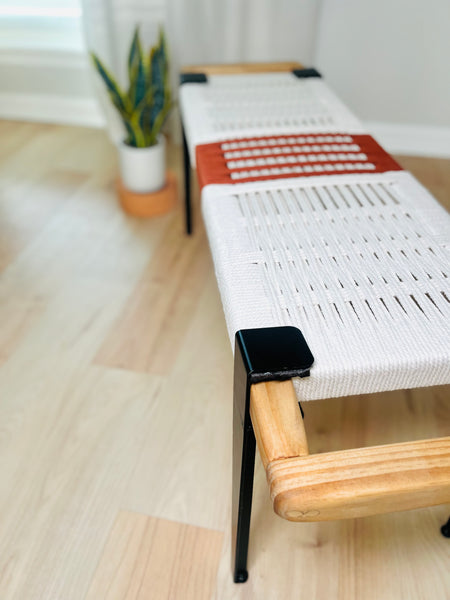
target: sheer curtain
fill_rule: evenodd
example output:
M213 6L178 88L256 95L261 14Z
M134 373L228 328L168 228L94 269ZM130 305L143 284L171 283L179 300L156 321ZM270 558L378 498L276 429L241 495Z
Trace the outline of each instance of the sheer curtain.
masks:
M318 11L320 2L316 0L167 0L167 24L177 59L183 63L210 62L270 61L295 59L306 62L310 62L313 52Z
M314 50L320 0L83 0L83 18L87 47L98 53L123 84L126 76L126 58L133 30L139 23L145 46L155 43L159 26L163 25L167 34L171 55L173 88L176 89L179 66L196 63L295 60L311 64ZM107 119L109 132L114 141L118 141L123 134L120 123L108 102L98 80L95 82Z

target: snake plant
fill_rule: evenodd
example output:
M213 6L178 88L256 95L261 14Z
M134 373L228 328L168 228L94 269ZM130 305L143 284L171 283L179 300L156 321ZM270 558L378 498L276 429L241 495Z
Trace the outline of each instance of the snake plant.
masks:
M91 56L96 69L105 83L108 93L113 104L119 113L127 132L125 143L130 146L137 147L147 147L156 144L158 136L169 113L172 105L169 81L169 69L167 47L164 32L160 30L157 44L145 55L141 44L138 26L134 33L128 59L128 71L129 85L127 91L123 90L96 54L91 51Z

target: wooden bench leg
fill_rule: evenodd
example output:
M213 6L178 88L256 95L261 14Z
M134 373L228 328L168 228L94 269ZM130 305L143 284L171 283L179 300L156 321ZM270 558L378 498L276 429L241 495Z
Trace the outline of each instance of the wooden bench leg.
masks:
M191 180L190 163L189 154L186 137L183 125L182 126L183 148L184 174L185 192L185 209L186 229L186 233L190 235L192 232L192 219L191 196Z
M254 383L258 381L265 381L274 378L279 380L288 378L293 375L301 377L308 375L313 359L301 332L292 327L279 327L239 331L236 335L234 370L233 435L232 527L232 570L235 583L244 583L248 577L247 565L254 473L256 440L250 413L250 392ZM298 403L295 408L298 420L302 419ZM295 454L303 448L303 444L295 446ZM290 380L286 383L291 386Z

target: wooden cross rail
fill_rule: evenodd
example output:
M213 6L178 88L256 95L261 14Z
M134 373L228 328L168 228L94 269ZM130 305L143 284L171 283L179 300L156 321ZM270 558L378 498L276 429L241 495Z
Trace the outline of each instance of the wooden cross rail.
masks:
M450 437L409 442L309 455L306 435L292 380L278 382L257 383L251 387L250 413L260 455L265 468L275 512L282 517L291 521L320 521L369 516L376 514L421 508L450 502Z

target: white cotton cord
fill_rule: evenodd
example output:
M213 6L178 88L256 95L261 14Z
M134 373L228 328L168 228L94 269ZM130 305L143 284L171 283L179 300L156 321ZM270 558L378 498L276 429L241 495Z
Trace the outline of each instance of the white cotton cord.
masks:
M365 133L362 124L344 105L321 78L298 79L291 73L262 73L230 75L209 76L207 83L187 83L182 85L180 91L180 107L188 144L191 165L195 167L195 149L197 145L238 138L255 136L328 132Z
M238 329L292 324L301 329L315 357L311 377L295 381L299 396L305 400L450 383L450 216L410 174L401 171L381 174L336 176L205 187L202 194L202 205L231 341Z

